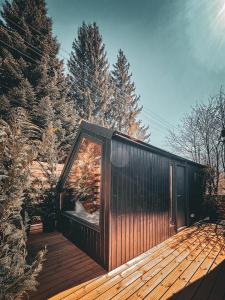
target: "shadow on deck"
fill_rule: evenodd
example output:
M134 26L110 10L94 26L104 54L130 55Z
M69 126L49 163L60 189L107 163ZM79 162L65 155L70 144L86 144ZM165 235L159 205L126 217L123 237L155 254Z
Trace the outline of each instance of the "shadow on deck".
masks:
M50 233L43 233L38 230L33 230L30 236L28 245L30 254L33 256L46 245L48 252L43 267L42 271L38 278L39 284L37 291L30 295L30 299L34 300L38 299L43 300L48 298L58 293L97 277L106 273L106 271L99 265L82 251L69 241L60 233L56 232Z
M30 244L32 251L36 251L44 245L48 245L48 255L42 272L40 276L40 285L37 292L31 296L31 299L47 299L47 297L54 296L50 299L79 299L86 300L96 299L100 300L115 299L156 299L178 299L187 300L191 299L198 300L204 299L213 300L220 300L225 299L225 287L224 283L225 273L225 253L224 234L225 230L224 226L212 224L201 224L198 226L193 226L182 231L164 242L118 268L108 273L107 273L95 262L75 246L67 240L59 233L43 234L37 233L31 235Z

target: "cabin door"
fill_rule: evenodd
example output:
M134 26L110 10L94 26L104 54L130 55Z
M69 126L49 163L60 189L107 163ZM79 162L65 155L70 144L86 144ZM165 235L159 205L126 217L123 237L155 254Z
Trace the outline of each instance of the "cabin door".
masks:
M177 165L176 168L176 220L177 228L178 230L183 227L186 226L186 206L185 187L185 168L186 167Z

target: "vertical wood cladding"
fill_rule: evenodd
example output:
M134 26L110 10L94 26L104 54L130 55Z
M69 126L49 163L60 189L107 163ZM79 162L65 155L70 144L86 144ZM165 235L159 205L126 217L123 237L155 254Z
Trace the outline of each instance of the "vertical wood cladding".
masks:
M169 211L170 207L169 196L169 159L132 144L122 142L118 139L114 138L112 141L112 147L111 166L112 170L111 177L111 253L110 264L112 269L118 266L138 255L164 240L170 236L169 223Z
M74 146L74 148L66 165L64 174L62 174L60 184L62 185L57 189L61 192L62 187L65 183L75 159L76 161L76 154L81 136L83 136L101 142L102 146L101 171L101 180L98 184L98 190L100 190L100 219L98 230L86 221L81 221L77 218L74 218L63 212L62 207L59 224L64 235L103 266L106 269L108 269L109 255L109 218L110 186L110 160L111 140L100 135L84 130L83 130L77 137L77 141Z
M204 191L204 174L202 169L198 167L193 165L194 166L189 166L188 173L189 187L188 191L189 195L189 203L188 201L189 206L188 213L189 211L189 216L190 217L191 212L195 214L195 218L192 220L189 217L189 223L190 224L200 217L201 211L201 207L203 199Z
M101 251L100 232L97 231L67 216L62 215L61 220L63 226L62 227L62 233L70 240L81 249L87 253L94 259L102 265L104 265L104 262L102 258Z
M112 270L156 245L165 240L175 233L177 229L177 200L180 193L178 175L179 166L184 168L184 179L183 186L185 190L182 194L185 212L184 225L191 224L190 213L196 214L192 221L196 221L200 212L203 190L203 166L194 163L147 144L133 140L126 136L98 126L83 122L81 126L73 148L60 178L58 188L60 192L72 166L79 142L79 134L90 136L101 141L103 146L102 166L100 222L99 226L96 230L88 224L61 214L62 222L62 229L65 235L108 270Z
M176 232L177 196L179 196L177 191L178 177L178 169L180 166L184 167L185 177L184 187L185 191L183 196L185 210L186 225L190 224L190 213L193 212L197 215L200 210L202 192L201 188L202 178L202 170L199 166L193 165L184 160L176 160L155 151L116 136L112 138L111 159L111 193L110 218L110 253L109 268L112 269L126 262L168 238Z

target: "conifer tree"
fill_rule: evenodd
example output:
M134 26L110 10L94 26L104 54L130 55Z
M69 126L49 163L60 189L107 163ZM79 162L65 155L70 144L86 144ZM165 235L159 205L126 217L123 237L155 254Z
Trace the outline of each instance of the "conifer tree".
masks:
M47 15L47 10L44 0L13 0L12 2L6 1L1 12L2 20L0 24L0 115L7 120L7 116L11 108L16 107L22 107L28 111L33 122L42 128L46 128L49 122L52 122L57 132L59 138L64 143L63 147L68 144L73 136L77 121L73 104L67 96L68 92L68 84L63 71L63 62L57 58L59 49L59 45L52 33L52 21Z
M113 65L112 78L114 89L114 100L112 108L114 112L115 127L120 131L133 137L143 140L148 141L150 136L148 132L148 127L143 126L140 120L138 120L138 116L143 108L139 104L139 99L140 97L136 95L134 82L132 80L132 75L129 70L130 66L122 50L120 48L117 58L117 62Z
M106 56L105 46L102 40L102 36L100 35L98 26L95 23L87 25L84 22L78 31L78 36L73 42L71 55L68 64L70 74L71 96L75 103L80 118L105 126L112 126L112 120L110 117L110 107L112 99L112 88L110 82L109 65Z
M33 262L28 263L27 259L25 222L22 216L22 206L24 202L24 196L25 190L29 185L29 172L31 164L36 155L35 151L36 147L30 142L29 135L33 136L33 125L29 123L23 110L16 110L9 118L8 123L0 118L0 208L0 231L1 235L0 244L0 299L19 299L25 292L34 290L37 283L36 279L41 269L42 264L45 251L39 252L37 258Z

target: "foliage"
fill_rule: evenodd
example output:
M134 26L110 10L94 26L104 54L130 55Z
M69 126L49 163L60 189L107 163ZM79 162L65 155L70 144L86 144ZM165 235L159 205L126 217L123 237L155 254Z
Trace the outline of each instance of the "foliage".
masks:
M45 131L43 135L41 146L40 150L39 150L41 162L42 167L47 180L47 186L41 190L43 191L42 195L42 205L41 203L42 210L42 214L41 212L42 217L51 219L55 221L55 200L57 195L56 186L57 181L56 170L56 166L59 160L59 155L58 151L59 147L56 134L52 124L50 123L48 127ZM42 163L45 158L46 164Z
M82 139L79 149L77 153L76 159L73 165L66 183L65 185L65 189L68 194L68 199L73 199L81 202L86 209L87 210L92 213L98 209L100 205L100 192L98 188L101 178L101 146L96 143L92 142L85 138Z
M224 220L225 218L225 196L223 195L205 195L205 199L204 199L202 207L203 217L209 217L211 221L217 221Z
M202 213L204 218L209 218L211 222L212 221L216 221L218 218L218 211L217 204L215 200L215 199L208 198L204 200L202 204Z
M148 127L141 125L141 121L137 119L137 118L143 108L139 106L140 97L136 96L134 82L132 82L132 75L129 70L130 66L122 50L120 49L117 57L117 61L112 72L112 78L114 90L114 102L112 106L112 110L114 110L114 116L113 118L115 122L114 127L119 131L141 140L149 141L150 134L148 134Z
M26 110L33 123L44 129L45 129L51 121L61 142L60 146L63 154L61 159L64 160L76 130L77 122L76 114L74 106L67 96L69 87L68 82L64 75L63 62L57 58L59 47L58 43L52 32L52 21L47 15L47 10L44 0L13 0L12 2L6 1L1 12L2 18L0 21L0 38L2 42L0 44L0 82L5 84L0 86L0 115L7 121L11 108L22 107Z
M70 83L71 87L70 91L70 95L76 106L79 117L91 122L94 123L105 126L109 126L113 123L109 115L112 96L112 89L110 85L109 65L106 56L105 46L102 41L102 36L100 35L98 26L95 23L87 25L84 22L78 31L78 37L73 42L71 55L68 64L70 75Z
M70 75L70 95L74 102L80 118L98 124L115 129L139 139L149 141L148 127L142 126L138 116L142 109L139 105L139 98L135 93L135 86L131 79L132 75L129 71L130 66L122 50L119 51L117 61L111 74L109 71L109 64L107 59L107 55L103 41L96 23L90 24L83 23L78 32L78 37L73 42L71 55L68 64Z
M220 175L225 172L224 163L224 145L221 140L221 131L224 127L225 117L224 119L225 103L225 96L221 87L218 94L210 98L208 102L204 104L198 104L194 107L193 107L191 112L185 116L182 122L178 127L177 131L170 131L167 141L173 151L195 161L195 162L203 164L207 166L207 192L210 194L217 194Z
M52 123L51 122L47 128L44 131L40 142L38 143L37 150L39 154L38 158L35 162L39 164L41 171L43 175L39 178L35 178L31 183L29 189L26 190L26 208L28 211L31 218L39 216L42 217L42 220L47 220L47 219L55 221L56 217L56 213L55 200L57 196L56 186L57 180L57 174L56 170L60 155L59 148L59 142Z
M0 209L0 233L1 237L0 246L0 299L13 299L20 296L25 292L35 289L37 283L36 279L41 269L45 251L40 251L32 264L27 264L26 236L25 225L22 216L22 207L24 199L24 190L29 186L29 170L32 162L36 155L35 147L28 141L27 137L30 132L33 136L33 125L26 120L26 115L23 110L17 110L11 115L8 123L1 119L0 122Z

